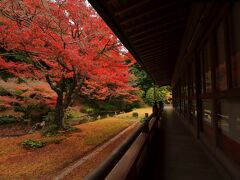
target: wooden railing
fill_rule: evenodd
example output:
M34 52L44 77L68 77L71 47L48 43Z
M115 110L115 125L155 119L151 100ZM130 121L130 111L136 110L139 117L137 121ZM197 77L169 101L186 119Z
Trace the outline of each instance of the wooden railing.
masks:
M159 124L159 111L156 105L153 109L153 113L139 128L134 131L128 139L119 146L116 150L112 152L106 160L98 167L84 178L86 180L100 180L104 179L113 180L136 179L140 176L142 168L143 168L143 164L146 159L154 137L157 131Z

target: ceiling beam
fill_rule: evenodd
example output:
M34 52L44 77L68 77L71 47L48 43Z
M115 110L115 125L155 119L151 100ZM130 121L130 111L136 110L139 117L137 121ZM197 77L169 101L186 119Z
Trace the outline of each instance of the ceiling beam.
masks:
M130 39L129 37L130 40L135 42L144 41L150 38L157 37L161 35L164 35L164 37L167 33L168 35L170 34L174 32L174 31L178 32L182 30L177 30L176 28L172 28L164 31L160 31L155 33L150 33L152 34L145 35L141 37L137 38L133 39L135 38Z
M141 59L143 59L152 57L156 57L159 56L157 57L161 56L171 54L171 50L168 50L166 49L162 51L154 54L147 54L140 56L142 55L139 55Z
M169 50L173 50L175 46L176 47L178 46L176 45L174 46L169 47L165 46L167 47L159 47L159 51ZM145 51L143 50L141 51L139 51L139 55L141 55L141 52L143 53L148 52L150 51ZM156 48L155 52L157 50ZM153 52L155 51L151 51ZM150 52L150 53L151 53L151 52Z
M176 40L172 40L168 42L164 42L151 44L147 46L139 47L140 48L136 47L135 48L136 52L140 53L140 54L144 52L144 53L147 52L153 52L157 50L161 50L163 48L172 48L170 49L177 47L181 46L180 45L180 41Z
M143 50L145 49L138 51L139 55L151 54L154 53L158 52L162 52L163 49L170 49L171 50L177 46L175 45L176 46L171 45L173 46L167 45L169 46L164 46L158 47L151 49Z
M159 57L153 57L148 59L144 59L144 64L149 63L164 63L165 66L168 67L173 65L174 64L170 62L173 62L167 58L169 57L166 55Z
M172 37L176 37L181 35L181 31L178 31L174 33L170 33L163 36L159 36L161 35L160 33L156 33L146 37L146 36L142 38L139 38L134 40L134 39L131 41L133 45L134 43L135 45L140 44L145 44L143 43L147 44L147 42L152 41L162 41L168 39ZM159 37L156 37L157 36Z
M150 28L145 29L147 30L141 31L139 33L131 34L133 35L128 35L128 36L130 39L139 37L140 36L145 36L146 34L150 34L155 31L166 32L180 28L184 27L186 25L183 23L179 23L179 24L171 26L170 28L167 28L163 26L164 27L160 26L157 26ZM167 23L167 26L171 24L170 22L168 25Z
M166 45L159 46L161 45L157 46L153 45L145 47L146 48L137 48L136 50L139 54L147 52L152 52L158 50L158 49L161 50L164 48L168 48L172 49L179 46L179 44L175 42L176 43L172 43L171 47L170 44Z
M169 8L176 4L176 2L172 2L164 5L158 6L157 7L157 8L152 9L148 11L141 12L138 16L133 16L120 22L120 25L125 25L138 19L140 19L144 17L145 16L151 15L152 14L156 12L158 12L164 9Z
M134 4L130 5L129 6L119 10L118 11L114 13L114 15L119 16L127 12L132 11L140 7L149 3L151 1L148 0L144 0L146 1L136 2Z
M167 59L159 58L151 58L153 59L144 62L145 65L149 64L147 65L153 65L154 63L154 66L160 66L165 68L169 68L170 67L164 64L166 60Z
M130 27L127 30L126 28L126 32L131 32L135 30L151 24L154 23L156 23L167 18L174 16L176 16L176 14L181 13L187 10L185 9L180 9L178 10L177 10L171 13L167 14L165 14L161 16L154 18L153 19L148 21L144 21L143 23L140 23ZM186 18L187 17L181 16L182 18Z
M144 63L145 61L146 59L146 61L150 59L155 58L160 59L164 54L164 56L169 54L169 52L168 52L163 53L165 52L161 53L145 56L144 57L140 57L143 61Z
M118 0L106 0L107 5L108 4L111 4L118 3Z
M177 56L177 55L172 53L172 50L166 49L152 54L149 54L139 55L141 59L147 59L147 58L159 56L164 57Z
M138 55L142 58L144 58L152 56L158 56L162 55L160 56L165 55L171 54L172 50L168 49L164 49L166 50L159 51L152 53L145 53L142 55Z
M184 25L186 20L184 16L179 17L181 18L175 18L175 19L170 21L170 20L165 19L165 21L159 22L157 24L153 24L150 26L144 28L144 27L140 29L134 30L136 31L131 31L131 33L127 33L127 34L130 38L133 34L134 35L138 36L140 33L140 35L145 33L145 32L141 30L143 29L147 29L144 31L151 31L149 32L160 29L164 29L177 26L178 25ZM149 28L150 27L152 28Z
M149 47L161 46L165 46L164 45L173 43L180 42L178 41L182 38L180 37L171 37L171 38L163 40L158 40L157 38L154 42L154 40L148 41L150 42L146 41L147 42L141 44L137 44L136 43L135 48L138 49L144 48L145 49Z
M149 67L147 64L147 67L151 73L155 73L159 75L160 75L159 72L160 70L160 72L164 69L165 70L165 68L161 68L160 66L151 66L149 63ZM171 69L167 69L166 71L163 71L166 73L161 73L161 75L165 77L169 77L171 74L167 72Z

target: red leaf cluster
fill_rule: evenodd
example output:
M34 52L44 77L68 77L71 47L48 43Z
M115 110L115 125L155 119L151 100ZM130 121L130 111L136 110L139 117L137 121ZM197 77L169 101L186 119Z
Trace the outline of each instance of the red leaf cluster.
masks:
M116 37L90 6L86 4L86 0L57 0L53 1L43 0L2 0L0 3L0 12L3 16L0 16L0 47L10 53L0 54L0 70L4 69L15 76L40 80L47 80L51 87L59 87L63 79L72 79L76 78L80 79L87 78L81 92L92 98L103 100L113 96L121 96L131 101L137 100L135 96L131 92L136 90L128 85L128 66L125 62L127 56L123 55L122 45ZM20 61L14 61L10 58L12 54L17 54L19 53L23 54L25 58ZM57 92L57 88L53 89Z

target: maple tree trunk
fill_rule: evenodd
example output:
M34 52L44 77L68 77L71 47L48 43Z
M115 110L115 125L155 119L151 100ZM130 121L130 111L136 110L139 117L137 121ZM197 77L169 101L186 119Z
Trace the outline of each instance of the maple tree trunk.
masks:
M63 123L64 114L63 99L63 95L62 93L58 93L57 102L56 101L55 112L55 120L56 124L59 129L62 128L63 128L64 124Z

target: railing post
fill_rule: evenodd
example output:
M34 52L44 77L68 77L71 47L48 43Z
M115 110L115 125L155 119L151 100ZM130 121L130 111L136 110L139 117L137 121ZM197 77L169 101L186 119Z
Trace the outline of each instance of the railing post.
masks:
M158 111L157 102L155 101L153 105L153 116L157 116L158 115Z
M164 106L162 101L160 101L158 102L159 106L159 120L162 116L162 114Z
M149 126L148 113L145 113L145 120L143 126L142 132L144 133L148 133L149 131Z

